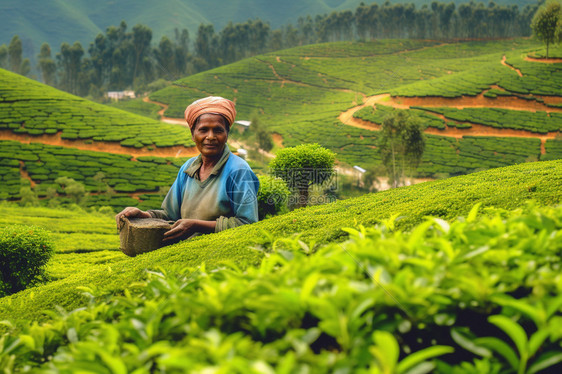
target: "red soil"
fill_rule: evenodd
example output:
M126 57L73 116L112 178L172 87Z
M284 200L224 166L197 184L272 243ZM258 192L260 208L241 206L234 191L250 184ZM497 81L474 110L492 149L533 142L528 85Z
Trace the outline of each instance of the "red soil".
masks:
M56 146L61 146L83 150L105 152L117 154L124 154L133 156L135 158L141 156L178 157L191 157L198 154L196 147L189 147L179 146L160 148L154 147L154 150L150 150L145 147L141 148L125 147L115 142L101 142L95 141L88 143L83 140L70 140L61 138L61 132L51 135L45 135L33 136L25 134L17 134L7 130L0 130L0 140L13 140L24 144L35 143L39 143Z
M513 70L517 72L517 74L521 77L523 77L523 75L519 69L515 68L511 65L506 62L506 57L505 55L502 57L501 64L508 67Z
M372 106L378 103L401 109L407 109L413 106L436 107L452 107L460 109L468 107L495 107L508 109L533 111L540 110L555 112L562 112L562 108L551 108L534 101L529 101L513 97L486 98L482 94L475 97L448 98L436 97L417 97L413 98L397 97L391 97L388 93L371 97L363 104L350 109L340 114L339 119L345 124L365 129L376 131L380 129L380 125L353 117L354 113L367 105ZM541 140L541 153L545 154L545 140L556 138L561 132L553 132L542 134L524 130L500 129L471 123L472 128L458 128L447 125L445 129L427 128L424 132L429 134L459 138L466 136L516 137L537 138ZM437 116L444 119L443 115L435 114Z
M36 186L36 182L33 181L26 170L24 170L25 165L24 161L19 160L19 167L20 175L22 179L27 179L30 183L30 187L33 188Z
M535 58L526 56L525 59L527 61L542 63L552 64L557 63L562 63L562 58L548 58L550 59L542 58Z

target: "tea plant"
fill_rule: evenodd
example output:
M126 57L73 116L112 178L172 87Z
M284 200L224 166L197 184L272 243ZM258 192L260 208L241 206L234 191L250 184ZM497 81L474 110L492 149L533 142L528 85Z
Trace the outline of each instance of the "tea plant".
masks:
M308 370L319 372L462 372L463 368L495 368L498 372L516 370L520 373L560 369L560 322L562 308L559 280L562 208L537 207L531 203L517 210L483 209L478 203L463 217L450 222L430 216L408 231L399 230L395 217L375 227L346 228L351 237L346 242L321 245L298 236L274 240L254 249L264 257L258 266L245 267L228 260L211 270L204 264L192 268L149 271L145 281L126 287L120 295L103 296L95 286L79 288L89 301L88 306L71 311L50 312L51 322L44 324L26 324L18 331L6 322L10 332L3 336L0 346L0 362L10 370L73 371L86 367L100 371L172 372L215 369L241 373L250 371L289 372ZM526 318L534 321L537 331L525 323Z

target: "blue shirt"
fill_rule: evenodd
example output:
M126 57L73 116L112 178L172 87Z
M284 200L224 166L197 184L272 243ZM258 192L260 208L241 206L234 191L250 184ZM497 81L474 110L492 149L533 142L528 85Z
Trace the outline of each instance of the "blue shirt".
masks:
M257 195L259 187L259 181L245 160L231 153L226 144L223 153L208 178L203 181L199 179L198 172L202 164L201 155L190 159L180 168L176 179L162 204L162 210L153 210L149 211L153 217L170 220L187 219L216 220L215 232L258 221L258 212Z

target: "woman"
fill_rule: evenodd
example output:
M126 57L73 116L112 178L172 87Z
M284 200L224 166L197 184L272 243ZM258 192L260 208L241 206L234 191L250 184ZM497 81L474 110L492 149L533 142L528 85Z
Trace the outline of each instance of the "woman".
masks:
M258 221L257 196L259 181L245 160L231 153L226 144L230 128L235 119L236 112L234 102L220 97L207 97L194 102L185 109L185 119L191 131L192 138L201 155L190 159L181 167L175 181L162 204L162 209L143 211L135 207L128 207L115 216L118 224L121 217L138 218L157 218L176 221L170 230L164 234L164 240L184 239L204 233L218 232L230 228Z

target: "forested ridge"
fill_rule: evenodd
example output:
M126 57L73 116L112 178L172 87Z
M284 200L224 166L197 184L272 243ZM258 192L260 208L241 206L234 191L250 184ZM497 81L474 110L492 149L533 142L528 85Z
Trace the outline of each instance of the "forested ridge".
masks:
M274 30L268 23L258 19L249 20L243 23L230 23L218 32L209 24L201 24L195 36L191 36L187 29L176 29L173 36L163 36L156 44L153 40L153 32L149 26L138 24L130 29L124 20L117 26L108 27L105 33L101 33L86 48L80 43L62 43L57 53L45 42L38 57L39 80L72 93L93 98L102 98L104 91L130 88L140 91L162 88L162 84L148 87L150 83L160 79L173 80L262 53L302 45L324 42L397 38L434 39L439 40L497 38L531 35L530 22L538 5L530 5L520 8L516 5L498 5L493 2L488 4L471 2L460 4L435 2L418 8L413 4L362 4L353 11L338 11L323 15L301 17L295 25L290 24ZM24 75L30 75L33 67L29 59L22 56L22 42L16 34L9 45L0 45L0 66Z

